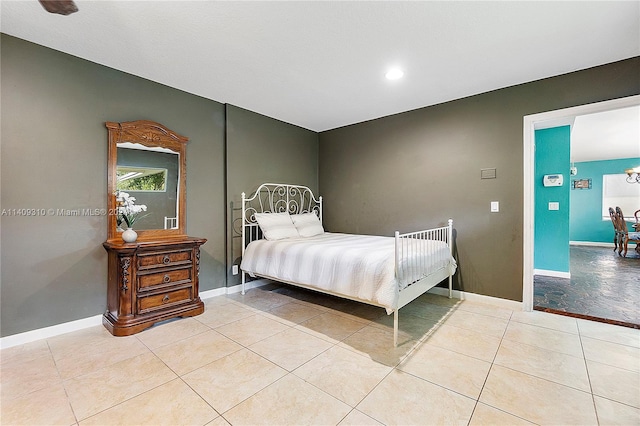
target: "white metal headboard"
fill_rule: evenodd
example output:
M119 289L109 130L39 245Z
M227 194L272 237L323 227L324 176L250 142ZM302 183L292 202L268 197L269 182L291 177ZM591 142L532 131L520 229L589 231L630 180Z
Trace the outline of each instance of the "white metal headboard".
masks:
M313 212L317 214L322 224L322 196L316 198L310 188L305 186L284 184L263 183L248 199L243 191L241 195L242 199L242 256L246 246L251 242L262 238L262 234L255 218L255 213L278 213L287 212L290 214L299 214Z

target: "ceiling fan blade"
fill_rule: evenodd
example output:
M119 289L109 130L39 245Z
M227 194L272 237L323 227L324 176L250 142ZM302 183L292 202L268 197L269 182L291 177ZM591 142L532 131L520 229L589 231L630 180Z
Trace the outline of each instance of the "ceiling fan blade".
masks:
M73 0L39 0L44 9L51 13L54 13L64 15L68 15L78 11L78 9Z

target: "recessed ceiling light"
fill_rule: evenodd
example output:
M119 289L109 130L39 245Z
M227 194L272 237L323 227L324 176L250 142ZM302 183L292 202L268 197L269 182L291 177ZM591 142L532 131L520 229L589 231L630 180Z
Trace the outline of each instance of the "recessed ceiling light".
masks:
M386 78L390 80L396 80L402 78L404 74L403 71L397 68L396 68L389 70L385 75Z

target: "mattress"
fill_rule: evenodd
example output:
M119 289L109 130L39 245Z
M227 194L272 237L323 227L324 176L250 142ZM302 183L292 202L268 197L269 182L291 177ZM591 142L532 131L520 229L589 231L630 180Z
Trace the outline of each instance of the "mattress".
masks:
M389 311L396 309L399 292L405 287L436 270L449 267L453 274L456 265L445 242L432 240L404 241L401 259L396 277L395 252L395 239L391 237L346 234L326 232L312 237L294 238L272 241L264 239L253 241L247 246L240 266L243 271L253 275L268 277L285 282L302 285L322 291L357 299L384 307ZM414 250L416 245L420 246L422 250Z

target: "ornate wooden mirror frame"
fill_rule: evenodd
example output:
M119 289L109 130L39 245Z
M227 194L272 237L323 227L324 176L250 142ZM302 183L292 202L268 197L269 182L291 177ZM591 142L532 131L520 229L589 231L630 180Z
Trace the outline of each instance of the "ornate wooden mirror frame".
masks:
M184 237L186 233L186 145L188 138L180 135L160 124L152 121L141 120L128 122L105 122L108 132L108 240L121 239L122 232L117 227L116 203L117 177L117 153L118 143L128 142L142 145L151 148L166 148L179 154L178 165L177 206L176 210L177 222L177 227L173 229L161 229L135 230L138 234L138 241L147 241L160 239L168 237Z

